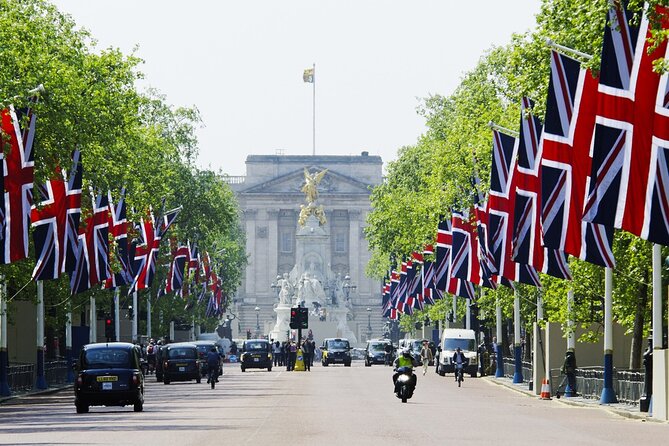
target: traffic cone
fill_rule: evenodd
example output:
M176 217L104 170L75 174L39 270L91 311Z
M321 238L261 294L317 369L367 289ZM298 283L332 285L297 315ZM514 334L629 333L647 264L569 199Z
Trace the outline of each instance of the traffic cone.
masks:
M297 349L296 361L293 370L294 371L306 371L305 363L304 361L304 357L301 349Z
M551 391L550 384L548 379L543 379L542 381L542 385L541 390L540 399L545 400L551 400Z

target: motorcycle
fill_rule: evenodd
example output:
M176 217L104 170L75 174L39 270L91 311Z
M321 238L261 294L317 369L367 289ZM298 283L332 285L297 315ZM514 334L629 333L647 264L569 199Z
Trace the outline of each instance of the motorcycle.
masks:
M411 367L400 367L396 369L397 377L395 383L395 393L397 397L405 404L409 398L411 398L415 389L415 383L416 379Z

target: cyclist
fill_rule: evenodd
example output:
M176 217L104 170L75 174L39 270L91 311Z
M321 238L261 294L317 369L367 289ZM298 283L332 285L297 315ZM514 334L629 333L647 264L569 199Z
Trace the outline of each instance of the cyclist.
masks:
M214 384L218 379L218 373L220 362L220 357L217 351L215 346L212 346L210 350L207 354L208 376L207 383L212 383L212 389Z
M464 354L459 347L457 347L452 359L454 365L455 371L455 381L458 382L458 374L460 374L460 379L464 382L464 368L466 364L467 360Z

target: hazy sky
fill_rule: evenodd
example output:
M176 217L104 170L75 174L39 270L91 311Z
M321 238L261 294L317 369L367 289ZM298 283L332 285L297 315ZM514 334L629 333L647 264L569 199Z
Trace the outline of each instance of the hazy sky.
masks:
M303 155L312 153L312 85L302 81L303 70L316 63L316 154L356 155L365 150L386 162L396 158L397 148L415 143L425 129L424 120L415 113L420 99L432 94L450 95L465 72L472 68L487 48L508 43L512 33L532 29L541 0L404 0L239 0L235 1L113 0L56 0L59 9L72 15L77 24L90 30L102 49L113 45L128 53L138 45L137 55L146 61L140 68L146 74L141 86L158 88L172 105L197 106L205 123L198 133L200 147L199 164L234 175L244 175L246 155L270 154Z

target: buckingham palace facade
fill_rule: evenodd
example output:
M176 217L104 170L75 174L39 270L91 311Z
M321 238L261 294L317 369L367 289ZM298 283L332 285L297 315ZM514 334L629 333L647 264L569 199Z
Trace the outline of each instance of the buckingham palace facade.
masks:
M296 262L296 237L300 207L306 199L301 189L305 182L305 169L310 172L328 170L318 186L319 202L325 211L326 222L324 228L330 237L330 270L341 277L350 276L349 298L352 311L349 327L355 332L359 341L380 336L383 322L380 315L381 281L365 277L365 267L371 257L364 231L367 216L371 209L370 196L372 188L382 182L382 159L378 156L371 156L365 151L358 156L301 155L249 155L246 160L246 177L228 177L228 181L238 200L242 214L242 226L245 230L248 264L230 310L237 317L232 323L234 337L245 337L248 331L260 336L269 332L276 318L273 310L277 300L276 280L278 275L290 272Z

